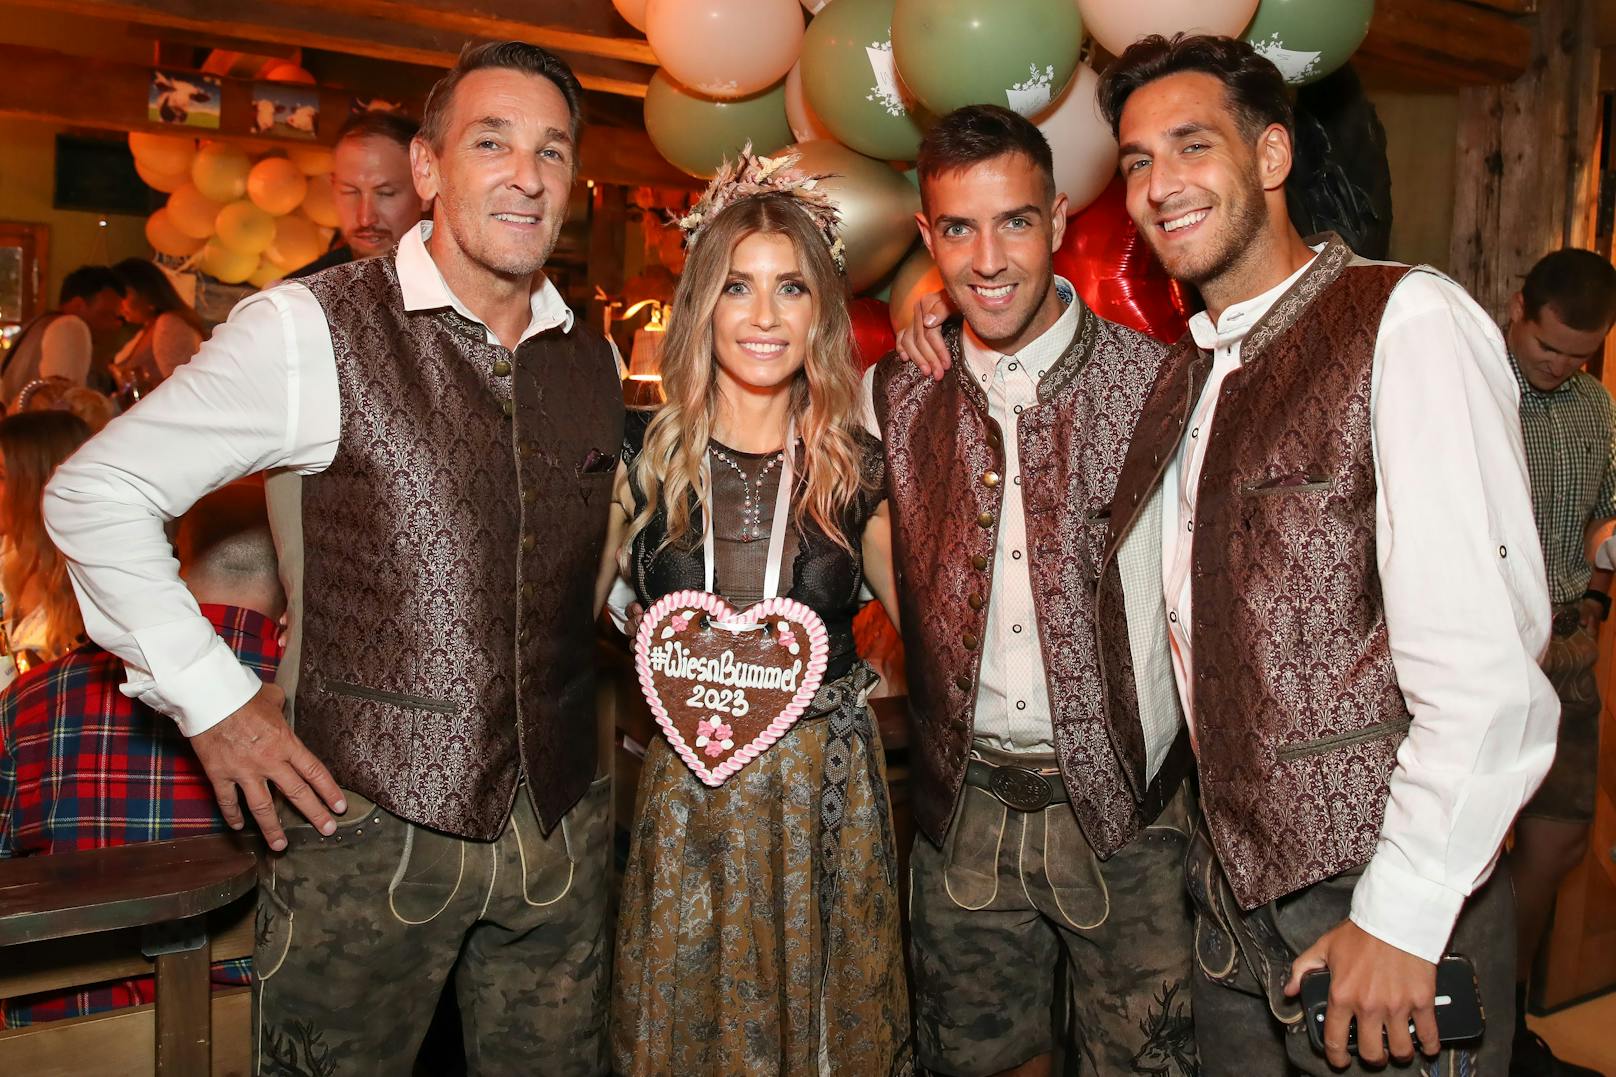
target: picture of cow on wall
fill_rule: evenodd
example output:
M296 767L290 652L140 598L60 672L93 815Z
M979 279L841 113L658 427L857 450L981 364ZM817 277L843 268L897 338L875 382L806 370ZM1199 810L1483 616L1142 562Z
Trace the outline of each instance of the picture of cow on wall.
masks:
M315 139L319 114L319 91L317 87L276 82L255 82L252 87L252 131L256 134L271 134L281 137Z
M175 72L153 69L148 101L148 120L155 122L216 130L220 127L221 85L219 77L192 72Z

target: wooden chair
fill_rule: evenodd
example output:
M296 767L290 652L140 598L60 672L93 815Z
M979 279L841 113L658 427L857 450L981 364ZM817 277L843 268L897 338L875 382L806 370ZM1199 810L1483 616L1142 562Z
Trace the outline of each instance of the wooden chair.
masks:
M251 1054L251 988L210 992L209 962L250 956L253 944L253 893L256 883L255 854L242 838L228 833L0 862L0 997L9 998L152 973L155 964L156 1004L0 1031L0 1073L37 1077L157 1074L162 1077L248 1073Z

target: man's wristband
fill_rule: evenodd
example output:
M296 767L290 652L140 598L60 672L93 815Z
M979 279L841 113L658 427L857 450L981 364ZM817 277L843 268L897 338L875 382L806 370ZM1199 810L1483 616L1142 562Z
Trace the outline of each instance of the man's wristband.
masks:
M1612 606L1612 600L1609 594L1593 589L1587 589L1582 597L1584 601L1593 600L1601 606L1601 620L1609 619Z

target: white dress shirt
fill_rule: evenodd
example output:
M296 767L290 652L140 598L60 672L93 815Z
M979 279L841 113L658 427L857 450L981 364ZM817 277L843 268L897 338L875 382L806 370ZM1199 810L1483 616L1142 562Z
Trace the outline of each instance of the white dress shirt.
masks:
M63 315L50 323L43 332L38 372L38 378L63 377L77 385L85 385L92 360L93 348L92 332L84 319L74 315Z
M1459 286L1432 271L1415 271L1395 287L1380 324L1372 366L1370 403L1376 484L1376 548L1392 662L1413 720L1390 778L1390 794L1378 847L1354 891L1350 918L1366 932L1431 962L1440 958L1464 900L1490 873L1515 815L1539 784L1553 759L1559 704L1537 661L1549 637L1550 611L1544 567L1531 506L1518 413L1518 389L1497 327ZM1240 342L1305 269L1269 291L1225 310L1215 326L1204 311L1189 323L1197 345L1213 354L1212 371L1161 487L1163 576L1174 665L1186 714L1194 727L1190 568L1198 483L1222 381L1241 365Z
M997 353L965 325L961 335L962 375L973 378L987 396L989 416L1003 430L1004 474L1009 478L1003 489L974 715L974 738L1005 752L1053 753L1055 748L1051 706L1030 576L1018 438L1019 417L1025 408L1038 406L1038 384L1061 357L1077 332L1081 307L1068 280L1054 278L1065 308L1057 323L1014 354ZM1131 556L1145 547L1130 541L1119 555L1147 750L1147 777L1153 777L1178 733L1180 718L1171 692L1161 626L1160 581L1150 555ZM865 421L872 434L879 437L873 406L873 367L865 374ZM1135 616L1137 606L1145 606L1153 616ZM1145 571L1132 570L1137 562Z
M339 390L329 327L318 301L304 285L291 281L243 300L194 357L133 409L113 422L57 470L45 493L45 518L51 537L66 556L89 636L125 661L128 677L121 690L175 719L187 737L204 731L239 709L262 685L217 635L180 579L162 523L183 514L197 499L239 477L275 468L310 476L327 468L335 456L340 433ZM425 247L430 221L405 235L395 257L404 306L409 311L449 308L484 327L489 343L499 341L450 290ZM572 326L573 314L547 279L531 293L531 319L520 340Z

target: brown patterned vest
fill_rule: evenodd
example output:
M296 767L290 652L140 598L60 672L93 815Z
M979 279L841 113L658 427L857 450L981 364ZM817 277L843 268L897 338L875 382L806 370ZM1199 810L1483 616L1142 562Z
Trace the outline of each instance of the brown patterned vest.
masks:
M1017 426L1029 563L1059 764L1079 822L1093 848L1104 857L1130 840L1139 824L1145 760L1125 624L1118 619L1103 660L1095 632L1094 598L1112 496L1131 432L1166 349L1149 338L1083 310L1074 340L1039 385L1039 403L1021 413ZM974 715L1004 480L1003 430L990 418L985 393L963 370L958 327L948 336L956 362L940 383L894 355L878 367L873 394L887 456L894 553L908 666L910 715L915 733L914 811L918 825L939 843L953 814L973 739ZM1107 673L1113 678L1112 707L1102 686Z
M1366 862L1374 852L1383 821L1389 777L1410 719L1391 661L1376 558L1376 492L1370 407L1371 372L1379 325L1390 295L1409 267L1363 263L1333 236L1310 268L1253 328L1241 345L1241 366L1223 382L1198 489L1192 561L1194 714L1202 804L1219 857L1240 903L1249 909ZM1107 551L1114 551L1177 449L1211 364L1188 337L1171 354L1141 418L1118 488L1119 513L1112 519Z
M532 337L512 352L486 341L483 329L448 309L405 312L393 257L380 257L332 269L304 281L330 321L341 406L340 442L330 468L302 482L303 595L296 714L297 732L343 784L413 822L471 839L492 840L502 831L521 775L546 830L578 800L596 773L593 594L623 424L621 390L608 345L578 325Z

